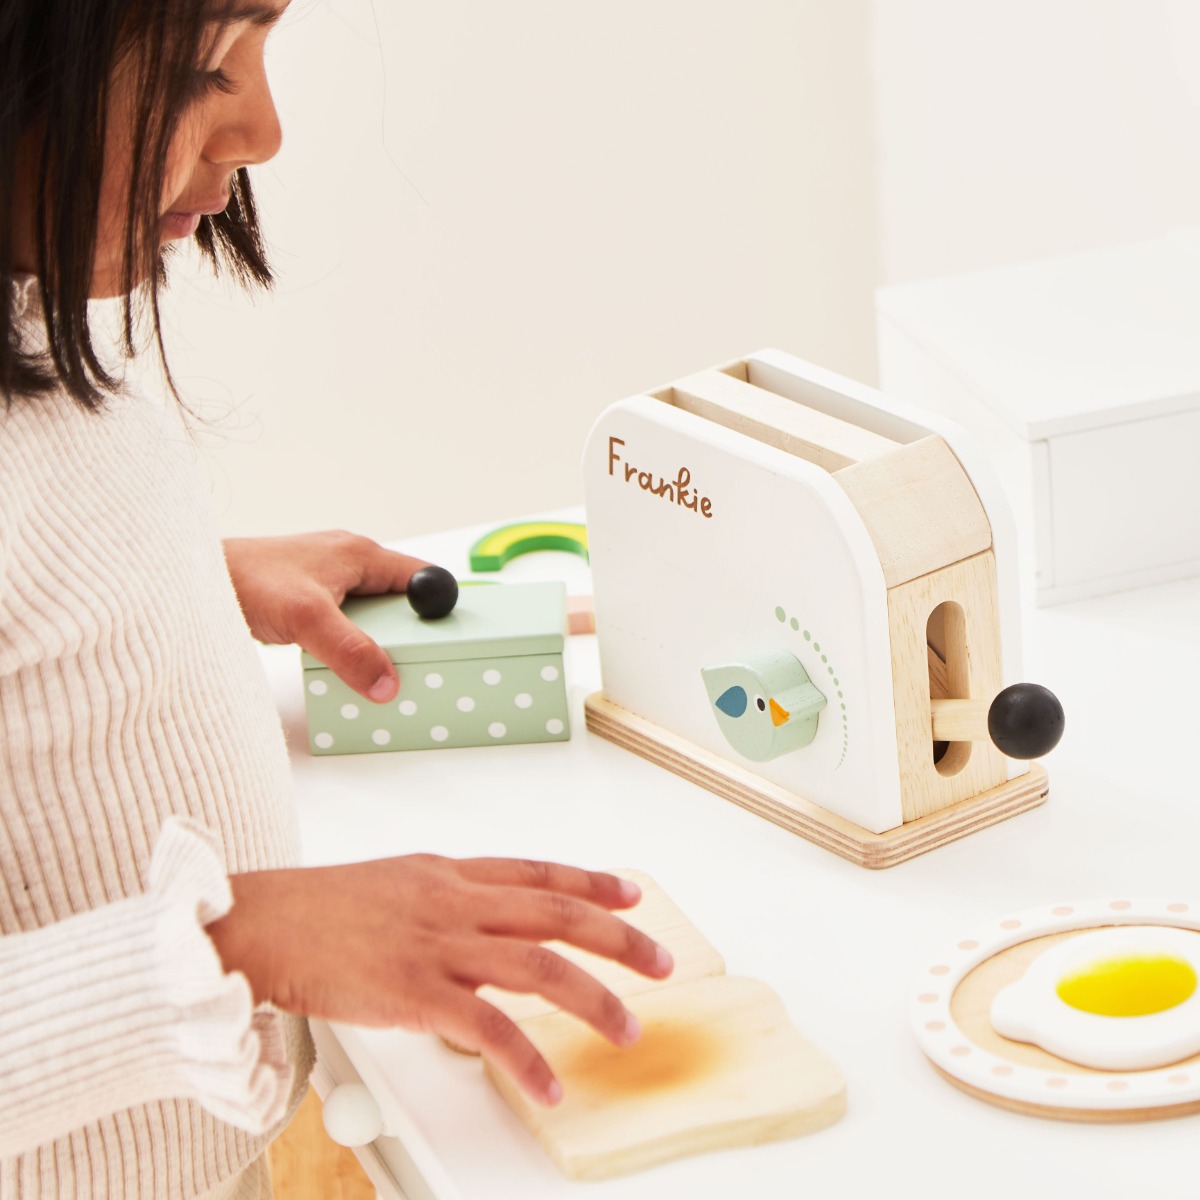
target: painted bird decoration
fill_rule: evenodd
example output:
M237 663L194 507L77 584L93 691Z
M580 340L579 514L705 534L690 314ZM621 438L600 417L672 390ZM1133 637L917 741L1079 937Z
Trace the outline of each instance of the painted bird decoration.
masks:
M750 761L765 762L808 745L816 735L820 711L826 707L826 698L811 681L801 662L790 652L779 650L750 657L739 663L729 663L701 669L701 675L719 727L732 748Z

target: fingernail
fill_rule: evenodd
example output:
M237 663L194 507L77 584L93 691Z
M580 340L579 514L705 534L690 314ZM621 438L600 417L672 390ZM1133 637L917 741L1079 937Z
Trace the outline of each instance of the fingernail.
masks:
M633 1013L627 1011L625 1027L623 1034L623 1040L627 1045L635 1042L640 1037L641 1031L641 1024Z
M398 683L394 676L386 673L379 677L367 692L368 698L377 703L385 702L393 698L398 690Z
M553 1080L547 1088L545 1093L547 1102L551 1105L556 1105L560 1103L563 1097L563 1089L561 1085L557 1080Z
M656 946L655 964L658 971L665 974L672 970L674 965L674 961L671 955L666 949L661 946Z
M641 899L642 893L640 888L636 883L623 879L620 882L620 891L623 899L630 903L635 903Z

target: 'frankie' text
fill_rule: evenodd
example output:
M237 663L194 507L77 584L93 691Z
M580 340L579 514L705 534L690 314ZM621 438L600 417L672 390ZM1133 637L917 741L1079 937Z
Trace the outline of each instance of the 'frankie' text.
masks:
M701 495L691 485L691 471L685 466L680 466L673 479L640 469L622 458L617 447L625 447L624 440L611 435L609 439L609 475L621 479L626 483L635 483L641 490L708 518L713 516L711 499Z

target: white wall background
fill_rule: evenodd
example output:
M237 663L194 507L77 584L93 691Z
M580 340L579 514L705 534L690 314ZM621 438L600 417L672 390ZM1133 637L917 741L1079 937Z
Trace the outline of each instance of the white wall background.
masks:
M871 15L872 57L878 119L878 216L880 283L895 283L1154 237L1180 225L1200 223L1200 3L1183 0L873 0Z
M256 177L280 279L276 294L252 304L182 270L167 303L174 364L189 400L213 422L202 430L222 525L229 534L346 526L386 539L570 504L580 499L578 457L589 423L607 402L770 343L864 380L874 380L873 287L1157 235L1200 214L1200 5L1190 0L624 0L585 5L575 0L438 0L297 0L272 42L271 71L286 133L283 153Z
M345 526L386 539L581 501L579 462L586 431L605 404L711 364L774 343L859 376L874 371L871 290L877 275L866 0L614 0L586 5L565 0L438 0L298 0L272 40L270 69L286 133L283 151L256 178L281 282L275 295L253 306L186 272L168 301L173 366L192 405L219 423L204 430L222 524L228 533Z

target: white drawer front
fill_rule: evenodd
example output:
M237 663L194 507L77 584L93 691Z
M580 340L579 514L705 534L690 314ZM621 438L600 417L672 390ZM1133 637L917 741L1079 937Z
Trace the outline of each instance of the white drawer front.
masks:
M1119 587L1122 576L1131 585L1190 574L1200 557L1200 411L1190 411L1051 438L1048 444L1050 515L1053 550L1052 587L1069 589L1097 580Z

